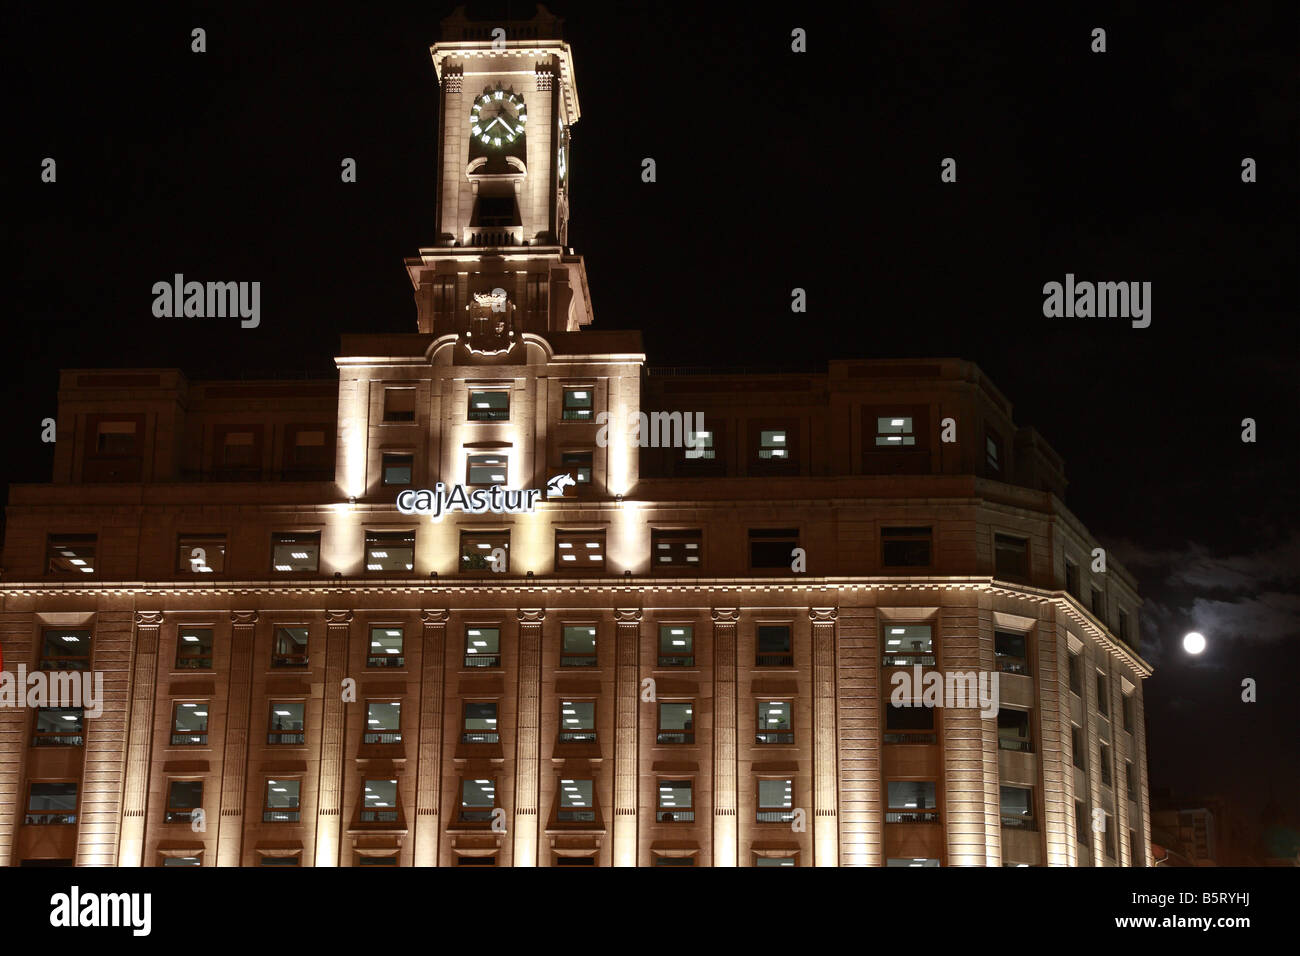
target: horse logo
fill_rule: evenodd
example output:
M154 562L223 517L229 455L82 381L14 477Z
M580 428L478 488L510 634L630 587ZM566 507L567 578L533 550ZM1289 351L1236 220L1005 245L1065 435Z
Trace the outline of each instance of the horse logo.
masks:
M575 486L576 482L571 474L566 473L552 477L547 483L547 498L564 497L566 487Z

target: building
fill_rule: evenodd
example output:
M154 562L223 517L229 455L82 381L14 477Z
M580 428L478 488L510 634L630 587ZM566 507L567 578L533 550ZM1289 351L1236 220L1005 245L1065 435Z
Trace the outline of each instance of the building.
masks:
M435 243L407 261L418 310L414 333L344 337L336 380L191 381L178 369L70 370L62 372L54 481L12 488L0 589L0 640L8 670L103 676L102 707L0 705L0 859L14 865L1110 865L1151 863L1137 594L1132 579L1064 505L1064 464L973 363L958 360L836 361L814 375L647 368L638 334L596 330L583 260L567 247L568 132L581 118L571 50L544 8L494 49L492 27L453 15L434 47L441 135ZM896 679L936 673L998 687L999 706L890 707Z

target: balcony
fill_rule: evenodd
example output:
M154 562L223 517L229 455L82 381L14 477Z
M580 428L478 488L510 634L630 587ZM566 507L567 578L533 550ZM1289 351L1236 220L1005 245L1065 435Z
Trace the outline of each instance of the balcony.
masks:
M768 731L756 733L756 744L779 744L790 745L795 743L794 731Z
M303 731L298 730L296 731L269 731L267 735L267 743L270 745L303 745L305 742L305 735Z
M499 654L475 654L473 655L466 655L464 659L464 667L469 668L499 668L501 665L501 658Z
M597 733L593 730L591 731L560 731L559 738L559 742L589 742L593 743L597 741Z
M905 811L890 811L885 814L885 823L939 823L939 815L937 810L907 810Z
M660 809L656 811L656 822L665 823L693 823L695 820L695 812L691 809Z
M692 729L684 731L659 731L657 735L657 743L662 744L695 744L695 736Z
M467 731L462 733L461 742L469 744L500 744L500 733L496 731Z
M204 733L173 733L171 736L171 746L187 746L206 745L208 736L206 732Z
M368 744L398 744L402 743L402 734L399 732L389 732L382 731L378 732L366 732L363 736L363 743Z
M32 747L63 746L79 747L84 746L84 735L80 732L35 732L31 742Z

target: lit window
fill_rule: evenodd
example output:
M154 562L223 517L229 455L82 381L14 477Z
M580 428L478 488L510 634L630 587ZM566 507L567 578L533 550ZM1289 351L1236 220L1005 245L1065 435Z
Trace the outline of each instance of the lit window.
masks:
M888 781L887 786L888 806L885 823L938 823L936 796L936 784L932 781Z
M481 743L495 744L500 742L500 735L498 727L498 704L494 701L466 701L464 705L463 720L462 743L476 744Z
M162 867L196 867L201 866L201 858L198 856L164 856L161 861Z
M796 858L792 856L779 857L765 856L757 856L754 863L755 867L796 867Z
M562 824L596 823L596 813L594 807L594 781L589 779L562 779L559 783L559 790L557 800L557 821Z
M576 487L590 484L592 480L593 454L591 451L562 452L561 461L561 471L571 475L576 483L576 486L566 486L566 492L568 487Z
M597 629L595 625L563 625L560 665L576 667L595 666L597 657Z
M224 561L226 550L226 535L181 535L178 540L177 571L184 574L218 574L224 572Z
M693 626L681 624L667 624L659 626L659 642L658 667L693 667L695 662L693 646Z
M280 573L317 573L319 566L320 540L320 532L281 532L272 534L272 571Z
M481 391L472 389L469 394L468 407L468 420L491 422L509 420L509 392L501 390Z
M780 779L758 779L757 784L757 807L756 822L761 823L772 823L789 824L793 817L794 798L793 791L793 779L784 778Z
M510 532L476 532L462 531L460 538L460 571L492 571L502 573L509 572Z
M557 571L605 571L605 530L597 531L555 531L555 567Z
M932 537L931 528L924 526L908 526L904 527L885 527L881 528L882 554L882 564L886 567L929 567L931 560L931 551Z
M268 779L263 816L263 823L277 823L300 822L300 791L301 781L297 779ZM282 865L298 865L296 863ZM265 858L263 864L267 863Z
M84 713L81 707L44 707L36 709L32 746L84 746Z
M178 702L174 703L171 740L171 746L197 746L206 745L208 740L208 704L205 700L198 702Z
M412 476L414 456L409 453L383 453L382 458L382 484L386 486L399 486L410 485L413 480Z
M657 744L695 744L693 715L694 711L694 702L658 702L658 721Z
M756 744L794 744L794 735L792 728L792 705L790 701L772 701L760 700L757 704L757 713Z
M415 389L411 387L391 387L384 390L384 405L383 422L390 423L412 422L415 420L416 394Z
M399 668L404 666L404 633L401 627L389 625L375 625L370 627L370 639L367 654L367 668Z
M686 462L697 461L716 461L716 445L717 437L715 428L709 430L700 430L693 433L693 442L692 436L688 435L688 443L684 454Z
M467 484L480 486L495 485L506 485L508 478L508 461L505 455L498 453L469 455L467 459Z
M179 670L194 669L213 669L213 648L214 644L213 629L185 627L178 629L175 667Z
M468 668L473 667L488 667L495 668L501 666L500 643L500 629L496 627L471 626L466 628L465 657L464 666Z
M49 535L47 543L47 571L52 574L81 575L94 573L95 565L97 535Z
M366 725L363 735L363 744L398 744L402 742L400 727L401 706L400 702L386 701L384 702L367 702L366 715Z
M458 821L463 824L490 824L496 803L495 779L467 778L462 780Z
M74 782L48 782L30 784L24 825L51 825L76 824L77 818L78 783Z
M595 703L591 701L573 701L561 700L559 723L560 727L559 740L563 742L595 742L597 738L595 727Z
M1026 653L1026 634L1004 631L995 631L995 664L998 671L1006 673L1025 675L1029 674Z
M358 855L356 858L356 865L361 867L372 866L398 866L398 855L370 855Z
M655 822L662 823L693 823L695 817L693 805L693 780L669 779L659 779L657 784L658 792ZM669 865L693 865L693 859L690 863ZM666 858L677 860L691 858ZM656 860L656 866L661 864Z
M164 823L192 823L194 810L201 809L203 796L203 782L174 780L169 783L167 802L164 819Z
M760 460L788 460L790 456L786 430L760 430L760 438L758 456Z
M913 446L917 443L913 427L913 418L909 416L877 416L875 443L878 447L898 447Z
M302 702L272 701L269 706L269 717L267 741L271 745L301 745L305 743L304 722L305 704Z
M360 815L360 823L394 823L398 821L397 796L397 779L368 779L363 781L363 805Z
M653 529L651 537L652 563L653 568L676 568L699 569L702 565L702 531L698 529L684 530L667 530Z
M308 651L309 629L303 626L276 627L273 637L271 666L275 668L305 668L308 664Z
M1033 752L1030 714L1026 711L1013 709L1002 705L997 715L999 749L1022 752Z
M593 395L594 389L589 387L581 387L579 388L564 388L563 393L563 400L562 421L590 421L593 417Z
M370 573L390 573L405 574L413 571L415 548L415 530L403 531L383 532L367 530L365 534L365 551L366 571Z
M881 622L884 633L883 666L911 666L915 665L934 666L936 661L934 651L932 629L930 625L905 625L888 622Z
M887 861L887 867L910 868L917 868L940 867L940 861L936 858L889 858Z
M91 661L91 630L50 629L43 632L42 641L42 651L39 665L41 669L54 671L89 670Z

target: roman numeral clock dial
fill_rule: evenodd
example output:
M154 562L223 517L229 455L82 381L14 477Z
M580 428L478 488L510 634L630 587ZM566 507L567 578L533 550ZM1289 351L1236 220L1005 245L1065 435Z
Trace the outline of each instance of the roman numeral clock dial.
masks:
M470 114L471 136L485 147L497 149L508 147L524 134L527 121L526 107L522 97L514 93L499 89L486 91L476 99Z

